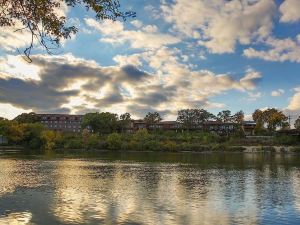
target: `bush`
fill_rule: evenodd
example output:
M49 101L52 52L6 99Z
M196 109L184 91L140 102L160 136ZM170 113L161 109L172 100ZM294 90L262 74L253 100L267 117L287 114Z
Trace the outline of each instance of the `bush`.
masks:
M176 142L169 140L167 140L163 142L162 145L163 150L170 151L177 151L178 149L178 144L177 146Z
M109 135L108 135L107 139L108 149L115 150L120 150L122 146L122 142L121 137L118 133L113 133Z
M64 149L81 149L83 148L83 144L81 139L77 137L72 137L74 138L66 139L64 142Z

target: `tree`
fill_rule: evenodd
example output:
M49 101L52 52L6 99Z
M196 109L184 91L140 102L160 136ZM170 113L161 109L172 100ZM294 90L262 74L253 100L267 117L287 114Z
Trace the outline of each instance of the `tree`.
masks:
M244 112L241 110L237 112L233 115L232 120L232 122L239 124L242 124L244 120Z
M14 117L14 121L17 121L19 123L34 123L39 122L39 118L38 117L34 112L29 112L31 113L23 113L19 115L15 118Z
M156 126L162 119L159 113L157 112L148 112L148 113L145 117L144 119L148 127L149 126L154 125L154 126L156 130Z
M256 131L262 130L264 127L264 115L262 110L256 109L252 115L253 120L256 122L256 128L255 126Z
M105 112L100 113L96 112L97 113L90 113L86 114L83 118L82 127L85 128L90 128L94 131L92 132L101 133L111 133L115 131L116 131L117 127L118 119L118 115L113 113Z
M233 118L231 114L231 111L229 110L224 110L222 111L217 114L217 120L220 121L224 123L228 122L232 122Z
M119 122L122 133L127 127L128 129L132 120L131 118L131 114L129 113L125 113L120 115L120 118Z
M215 116L211 113L207 111L204 109L184 109L178 111L177 122L181 123L185 129L186 128L188 130L195 128L200 125L207 121L212 120L210 119L215 119Z
M288 118L280 111L274 108L269 108L265 110L261 110L257 109L252 115L253 119L256 123L256 130L261 130L265 128L265 127L271 132L275 131L278 127L282 127L286 126L286 122Z
M107 139L108 149L115 150L120 150L121 148L122 142L120 134L116 133L111 133L113 134L108 135Z
M15 30L20 32L25 31L30 32L31 36L30 44L24 51L24 53L30 63L31 61L30 55L36 41L40 45L51 55L52 50L59 47L62 39L70 38L72 34L78 33L78 28L74 26L68 26L68 22L66 17L58 14L63 4L65 4L70 7L81 6L85 6L86 9L94 12L97 20L101 20L108 19L115 20L119 18L125 19L129 17L135 17L135 13L130 11L124 12L120 11L120 7L119 0L0 0L0 27L15 27L20 24L22 25Z
M47 150L53 150L59 141L60 142L62 139L61 133L50 130L46 130L41 133L41 138L44 142L44 148Z
M300 115L297 120L296 120L294 125L295 129L296 129L300 130Z

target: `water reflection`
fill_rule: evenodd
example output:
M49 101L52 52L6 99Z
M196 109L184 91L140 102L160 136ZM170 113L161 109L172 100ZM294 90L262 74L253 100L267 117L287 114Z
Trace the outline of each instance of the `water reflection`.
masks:
M1 169L0 174L0 224L11 224L6 221L17 221L16 224L41 224L191 224L295 224L300 223L300 184L299 156L266 156L249 154L247 155L230 155L225 157L221 155L197 155L197 159L188 155L182 155L182 161L172 154L169 161L156 160L154 155L150 160L139 160L129 161L120 156L113 158L110 154L96 159L59 159L54 160L0 159ZM130 155L131 160L136 156Z
M31 224L32 214L29 212L16 212L14 213L9 213L0 217L0 224L15 225L26 225Z

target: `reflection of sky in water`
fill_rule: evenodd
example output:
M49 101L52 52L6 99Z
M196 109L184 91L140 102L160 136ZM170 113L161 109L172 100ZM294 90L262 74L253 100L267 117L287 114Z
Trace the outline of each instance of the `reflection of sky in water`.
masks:
M215 164L203 166L197 164L165 163L139 163L120 161L84 160L66 159L49 161L45 160L24 160L0 159L0 224L129 224L261 224L296 224L300 222L300 172L292 158L274 158L272 162L258 163L256 158L248 154L236 160L248 161L242 165L234 166L234 163L225 161L216 168Z
M4 215L3 214L0 218L0 224L3 225L26 225L31 224L32 214L29 212L14 212L16 213L11 213Z

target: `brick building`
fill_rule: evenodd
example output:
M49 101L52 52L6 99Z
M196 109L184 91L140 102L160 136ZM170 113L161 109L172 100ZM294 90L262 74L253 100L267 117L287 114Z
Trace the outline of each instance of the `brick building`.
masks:
M58 131L66 132L79 133L82 131L81 124L83 119L83 115L78 115L58 114L37 114L38 117L40 122L47 128L51 130Z

